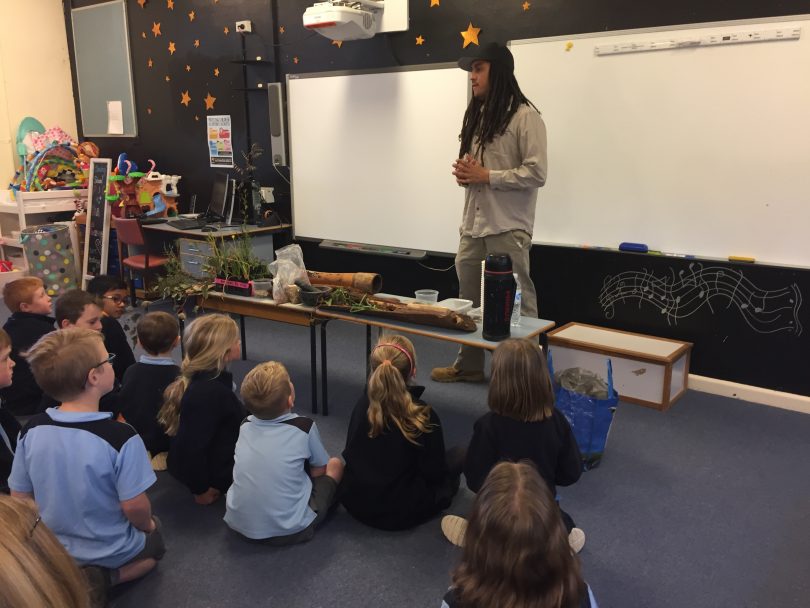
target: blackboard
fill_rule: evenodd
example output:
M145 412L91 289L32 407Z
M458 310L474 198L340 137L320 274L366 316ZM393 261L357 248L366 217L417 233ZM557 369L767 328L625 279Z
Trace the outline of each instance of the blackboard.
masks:
M525 40L510 43L520 87L542 112L548 129L548 181L539 193L534 242L616 247L623 241L646 243L651 249L723 259L731 255L754 257L759 261L793 267L810 266L810 241L805 236L810 217L810 16L800 16L775 20L751 20ZM659 50L629 51L651 44L676 46ZM618 45L628 52L597 54Z
M86 288L87 282L96 276L106 274L107 270L110 226L110 206L106 200L107 185L112 163L111 159L95 158L91 160L87 216L85 236L82 289Z
M805 300L810 291L810 270L697 258L691 259L560 246L540 245L532 248L532 271L542 316L560 324L575 321L694 343L690 367L691 373L774 390L810 396L810 309Z

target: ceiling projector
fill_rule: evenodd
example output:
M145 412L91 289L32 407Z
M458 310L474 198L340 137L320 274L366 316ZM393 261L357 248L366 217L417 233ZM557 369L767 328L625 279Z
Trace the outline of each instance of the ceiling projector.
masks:
M305 28L315 31L332 40L345 41L371 38L376 34L379 26L379 17L381 13L382 2L371 2L367 0L362 0L353 2L329 1L316 3L305 11L303 17L303 24Z

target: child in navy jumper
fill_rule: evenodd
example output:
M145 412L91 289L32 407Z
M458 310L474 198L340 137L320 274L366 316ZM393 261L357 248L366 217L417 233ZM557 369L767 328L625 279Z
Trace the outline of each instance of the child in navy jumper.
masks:
M449 506L458 489L461 470L461 451L455 448L446 453L440 419L433 409L420 400L424 387L409 385L416 372L416 361L412 343L401 335L382 336L369 357L372 369L366 393L360 398L351 415L344 455L346 465L340 501L353 517L370 526L390 530L406 529L424 522Z
M109 414L98 410L99 399L112 388L115 380L111 362L114 357L107 352L99 331L71 328L53 332L40 339L26 354L35 378L45 392L57 398L60 405L32 418L20 435L9 481L12 496L36 500L42 518L79 565L90 567L112 585L141 577L154 568L165 551L158 521L152 517L151 504L145 492L156 481L143 444L135 431L128 425L114 421Z
M296 397L294 387L284 366L276 362L265 362L257 366L247 374L242 384L241 395L252 414L241 427L235 453L234 481L227 493L225 522L234 530L251 539L264 541L273 545L285 545L310 540L335 500L338 485L342 477L343 463L337 458L330 458L324 448L315 421L291 412Z
M4 404L0 403L0 493L8 493L8 487L7 480L10 473L20 427L19 423L13 415L3 408ZM4 330L0 329L0 388L11 385L15 363L11 356L11 342L9 336Z
M164 404L159 413L159 421L172 439L168 457L168 469L172 475L187 486L198 504L209 505L218 499L232 484L235 445L245 413L241 403L234 392L233 376L227 369L228 363L239 358L241 343L238 326L230 317L220 314L211 314L196 318L187 328L183 337L185 355L181 367L181 374L164 392Z
M26 416L36 413L42 398L42 390L35 381L27 362L21 354L33 345L39 338L55 329L55 320L51 315L51 297L46 293L42 280L34 277L25 277L6 284L3 290L3 300L12 314L3 326L11 340L11 356L17 366L13 383L0 390L4 408L12 414L19 416Z
M592 592L583 579L578 557L572 553L567 540L568 534L560 517L560 512L547 485L530 464L502 462L495 466L486 478L473 504L462 559L452 574L452 586L445 596L442 608L469 608L481 606L530 606L540 608L598 608Z
M123 381L124 374L129 367L135 363L135 359L130 342L119 320L126 311L129 296L126 285L120 278L109 275L100 275L89 281L87 285L87 291L98 299L101 304L102 312L101 322L105 345L109 352L117 354L114 363L114 370L119 383Z
M179 342L179 324L176 317L166 312L152 312L142 316L137 325L138 342L146 353L139 360L125 371L119 398L119 404L121 413L127 422L133 426L142 438L149 453L155 470L166 470L166 455L170 446L170 439L158 422L158 413L163 404L163 395L165 390L181 373L172 356L172 352Z
M582 470L581 456L569 424L563 414L554 407L554 393L545 355L537 343L526 339L509 339L502 342L493 354L488 398L489 412L475 422L473 436L467 451L464 472L468 488L477 493L490 471L498 462L527 460L533 463L553 494L556 494L556 485L570 486L580 478ZM572 548L578 551L584 543L584 535L566 512L560 511L571 537ZM465 521L455 516L446 516L441 526L452 543L461 536L455 532L456 525L464 527Z

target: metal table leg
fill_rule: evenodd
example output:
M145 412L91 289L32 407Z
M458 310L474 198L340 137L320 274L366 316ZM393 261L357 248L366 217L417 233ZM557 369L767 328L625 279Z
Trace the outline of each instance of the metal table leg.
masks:
M311 374L312 414L318 414L317 389L317 369L316 346L316 337L315 322L310 320L310 337L311 359Z
M366 363L366 380L370 375L371 371L370 366L370 356L372 347L371 344L371 326L366 324L366 351L365 355Z
M327 359L326 320L321 325L321 371L322 393L322 408L323 416L328 416L328 391L327 386L328 382L327 369Z
M240 321L240 326L241 348L241 354L242 360L247 360L246 351L246 332L245 315L239 315Z

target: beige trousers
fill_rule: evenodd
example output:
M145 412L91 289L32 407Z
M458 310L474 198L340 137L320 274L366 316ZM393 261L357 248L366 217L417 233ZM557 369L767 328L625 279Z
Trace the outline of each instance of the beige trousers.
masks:
M468 236L461 237L455 261L456 270L459 281L459 297L473 301L473 307L480 307L481 279L481 263L489 253L508 253L512 260L513 272L517 273L521 286L522 295L521 316L538 317L536 291L530 276L530 260L531 236L523 230L514 230L494 235L476 238ZM462 346L453 365L458 370L475 372L484 370L485 353L483 349L466 346Z

